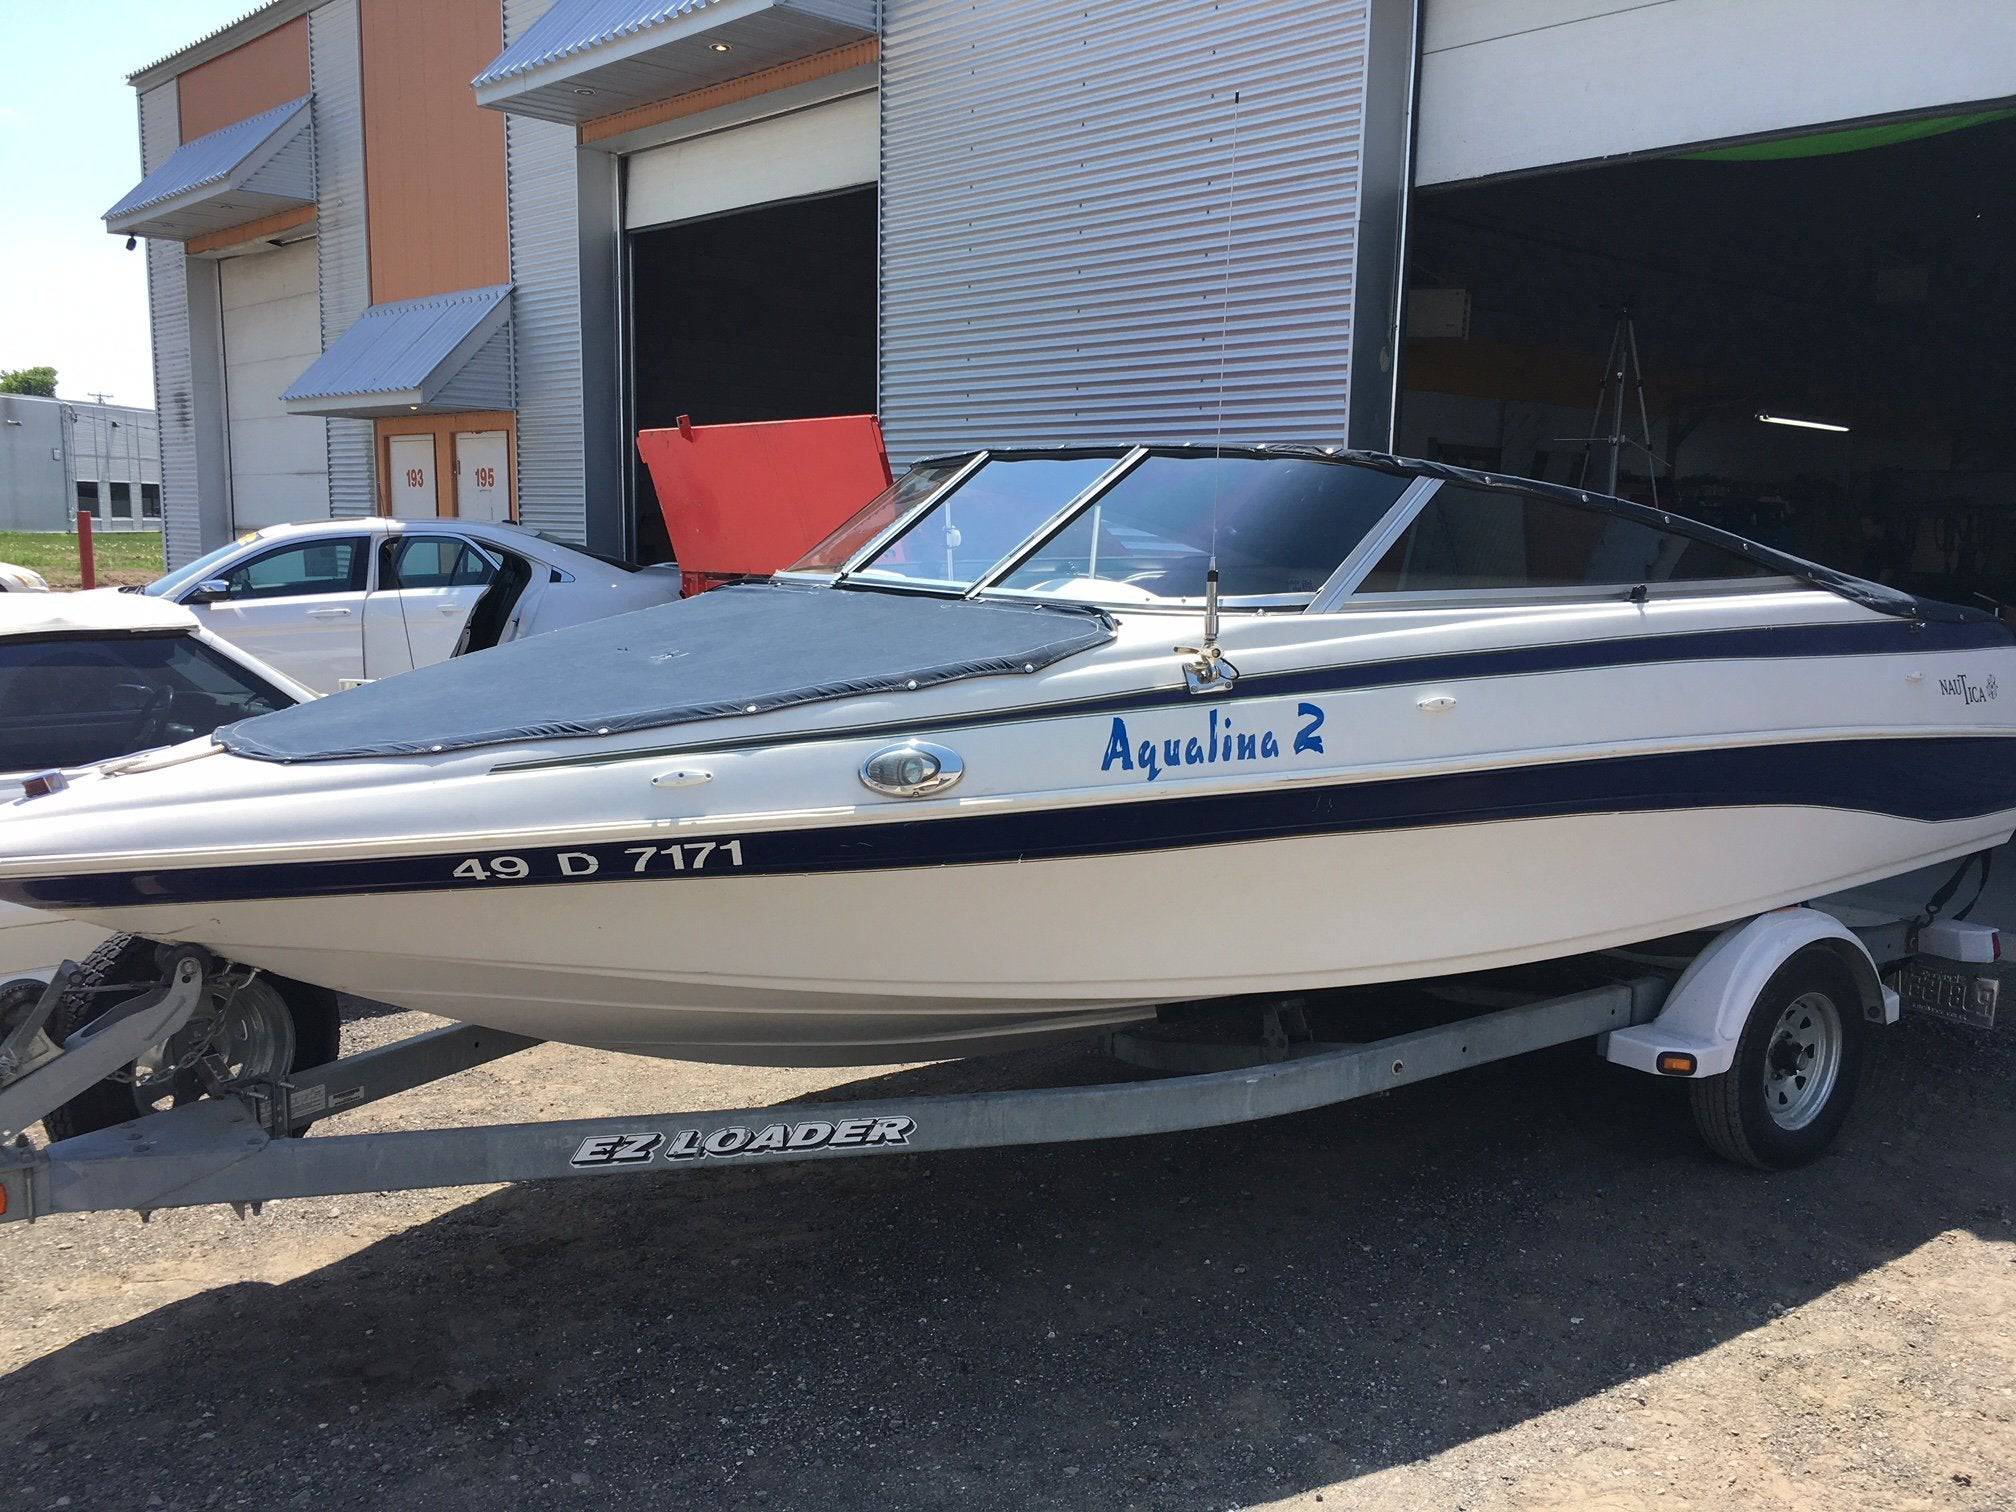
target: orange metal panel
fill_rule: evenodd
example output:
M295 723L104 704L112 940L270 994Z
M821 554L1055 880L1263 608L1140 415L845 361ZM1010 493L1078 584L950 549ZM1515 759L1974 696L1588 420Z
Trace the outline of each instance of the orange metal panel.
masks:
M650 472L674 549L691 593L729 576L765 576L791 564L890 486L891 477L879 422L873 414L830 418L644 430L638 436L638 449Z
M502 50L501 15L497 0L362 0L361 15L367 201L372 301L380 303L501 283L509 279L504 116L477 106L468 82Z
M879 57L879 41L868 39L673 98L586 121L579 129L579 141L588 144L643 127L689 116L770 92L875 63Z
M181 142L187 142L311 92L308 17L301 16L177 76Z
M236 247L242 244L275 236L285 231L310 224L317 219L316 206L304 206L194 237L184 244L187 254L196 255Z

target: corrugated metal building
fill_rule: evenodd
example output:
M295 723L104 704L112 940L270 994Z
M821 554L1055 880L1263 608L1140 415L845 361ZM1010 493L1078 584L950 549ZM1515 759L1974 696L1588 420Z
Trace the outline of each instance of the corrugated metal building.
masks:
M1462 207L1463 195L1528 182L1539 219L1566 172L1977 109L2016 98L2016 11L1953 0L1024 0L279 0L137 74L145 177L106 219L148 239L170 557L182 561L236 528L321 514L502 512L608 550L661 550L664 531L631 443L639 427L878 410L898 458L971 443L1226 437L1389 444L1401 409L1401 439L1466 461L1490 453L1486 405L1534 403L1601 362L1601 341L1477 343L1511 296L1441 248L1406 271L1411 208ZM1550 233L1594 244L1629 226L1630 187L1618 213ZM1435 320L1403 327L1403 285L1436 288ZM479 498L477 471L505 482Z
M0 530L68 531L79 511L91 514L101 530L158 530L161 518L161 476L155 411L136 407L0 393Z

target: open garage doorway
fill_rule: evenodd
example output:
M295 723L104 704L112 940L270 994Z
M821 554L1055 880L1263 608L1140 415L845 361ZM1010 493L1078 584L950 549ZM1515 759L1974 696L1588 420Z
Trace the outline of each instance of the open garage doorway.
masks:
M1632 309L1644 375L1651 455L1625 450L1618 490L1823 562L1921 594L1964 603L2016 603L2016 204L2016 119L2006 110L1836 132L1725 150L1427 191L1416 196L1399 449L1427 457L1571 484L1583 479L1589 434L1620 305ZM2016 929L2016 855L2004 848L1975 917ZM1859 893L1856 900L1915 910L1952 871L1947 866ZM1585 476L1603 487L1609 457L1598 447Z
M1619 305L1632 306L1643 365L1653 458L1626 453L1619 492L1666 505L1816 559L1927 595L2016 601L2016 288L2009 269L2016 238L2016 121L2005 111L1832 132L1714 152L1424 192L1417 198L1400 448L1423 456L1567 482L1578 481L1591 422ZM1601 487L1608 457L1598 454L1587 477Z
M630 238L632 371L636 429L670 427L684 414L700 425L869 413L876 409L877 193L873 186L779 204L770 204L634 233ZM666 560L671 553L652 482L632 451L640 560Z

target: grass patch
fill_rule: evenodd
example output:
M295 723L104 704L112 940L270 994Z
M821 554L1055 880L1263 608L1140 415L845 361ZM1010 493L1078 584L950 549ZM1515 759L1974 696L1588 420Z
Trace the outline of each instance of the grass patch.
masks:
M160 576L164 570L162 535L158 530L121 532L100 532L93 537L99 585L145 584ZM0 532L0 560L40 572L54 590L77 589L82 583L75 536L67 532Z

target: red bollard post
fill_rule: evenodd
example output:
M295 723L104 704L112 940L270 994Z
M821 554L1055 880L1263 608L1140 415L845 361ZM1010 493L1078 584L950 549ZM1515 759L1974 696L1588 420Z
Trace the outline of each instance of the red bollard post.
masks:
M82 588L88 590L96 587L95 556L93 537L93 515L81 509L76 514L76 524Z

